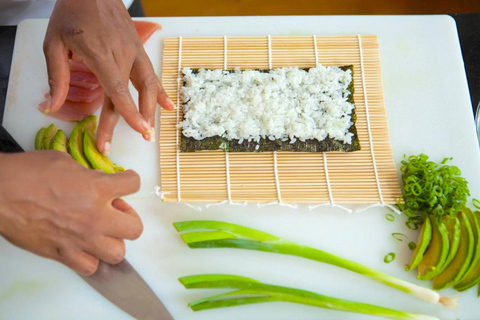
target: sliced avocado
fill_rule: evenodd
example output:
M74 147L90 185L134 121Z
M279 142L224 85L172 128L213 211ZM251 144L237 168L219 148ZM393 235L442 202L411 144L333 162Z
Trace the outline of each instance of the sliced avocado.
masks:
M440 290L446 288L459 282L467 270L473 257L474 241L472 228L466 215L461 211L456 215L459 219L461 228L461 236L458 251L454 258L448 267L440 274L433 279L433 288L436 290Z
M460 281L460 282L467 277L474 268L480 258L480 247L479 238L480 230L475 215L469 208L465 207L461 210L464 212L468 219L472 228L473 235L474 239L473 244L474 246L472 259L468 268Z
M42 127L37 133L35 139L35 150L42 150L42 141L44 133L46 129L46 128Z
M84 130L84 135L83 139L85 156L90 164L92 168L101 170L106 173L115 173L116 171L114 166L112 162L104 155L97 149L96 143L96 139L92 133L88 130Z
M418 274L417 278L421 280L427 280L431 279L440 273L442 265L445 263L449 250L449 242L447 230L446 225L442 222L438 223L432 216L429 216L432 226L432 236L430 243L426 252L422 260L418 266Z
M441 267L440 273L441 272L446 269L457 254L460 242L461 234L461 229L460 222L458 218L454 216L448 216L444 218L444 222L446 226L449 240L449 252L446 259L445 263Z
M67 148L68 140L63 130L58 130L52 140L51 147L52 150L59 150L57 151L67 152Z
M85 129L93 134L96 132L97 124L97 117L93 115L87 117L81 121L76 125L72 131L68 145L69 152L75 160L85 167L87 168L91 168L89 163L84 154L83 131Z
M416 245L416 247L412 254L410 261L406 267L406 270L409 271L417 267L422 260L424 253L430 242L432 235L432 227L430 219L426 218L422 226Z
M124 172L125 170L125 168L121 166L119 166L114 163L113 164L114 168L116 172Z
M42 150L47 150L51 149L51 143L54 137L58 130L58 128L53 124L52 124L46 128L42 137Z
M474 257L471 264L464 277L456 286L455 284L455 289L459 291L464 291L472 287L480 281L480 260L478 260L478 257ZM473 229L475 240L476 249L473 256L479 255L480 239L480 212L477 211L472 215L476 224L476 225Z

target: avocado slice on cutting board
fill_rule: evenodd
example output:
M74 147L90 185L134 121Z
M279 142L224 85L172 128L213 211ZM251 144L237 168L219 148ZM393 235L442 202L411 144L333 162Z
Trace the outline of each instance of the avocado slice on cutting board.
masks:
M472 227L474 235L475 243L474 258L473 258L469 268L460 282L456 284L454 288L459 291L464 291L472 287L480 281L480 212L478 211L472 213L470 209L468 209L470 216L467 214L471 223L476 225Z
M92 168L101 170L106 173L113 173L117 172L113 163L104 155L97 149L95 136L88 130L84 130L84 134L83 139L85 156Z
M467 270L473 257L474 243L473 231L468 218L461 210L457 215L459 219L461 228L461 236L458 251L454 258L445 270L433 279L433 288L436 290L440 290L456 284L460 281Z
M52 140L51 147L52 150L57 150L63 152L67 152L67 148L68 140L63 130L58 130Z
M76 125L72 131L68 144L68 148L69 152L74 159L86 168L92 168L84 154L84 141L83 143L84 134L83 130L93 133L95 133L97 128L97 117L93 115L87 117L81 121Z
M431 279L440 273L442 265L445 263L449 250L449 242L447 228L443 222L436 222L432 216L428 217L432 225L432 236L427 250L418 266L418 273L417 278L421 280L427 280Z
M52 124L46 128L43 134L42 139L42 150L47 150L51 149L51 143L54 137L58 130L58 128L53 124Z
M422 260L425 252L431 240L432 236L432 225L430 219L426 218L422 226L416 245L415 249L412 254L410 261L406 267L406 271L409 271L417 267Z
M444 217L444 222L447 228L448 237L449 241L449 251L445 263L441 267L440 273L448 267L456 255L458 251L459 246L461 237L461 229L460 222L458 218L454 216Z
M42 141L44 133L46 129L44 127L39 130L38 131L35 138L35 150L42 150L42 145L43 145Z

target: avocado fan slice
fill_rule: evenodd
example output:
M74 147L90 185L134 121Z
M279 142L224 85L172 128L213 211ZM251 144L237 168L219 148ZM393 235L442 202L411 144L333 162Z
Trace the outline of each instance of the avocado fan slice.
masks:
M415 249L412 254L410 261L406 267L406 271L409 271L417 267L422 260L424 253L430 242L432 235L432 227L430 219L426 218L422 226L416 245Z
M448 237L449 241L449 251L445 262L440 268L439 274L449 266L451 262L457 254L460 242L461 236L461 229L460 222L458 218L454 216L448 216L450 217L445 217L444 222L447 228Z
M68 144L68 148L69 152L74 159L86 168L92 168L89 163L84 154L84 146L83 139L84 135L83 132L84 129L92 133L92 134L96 132L97 126L97 118L95 115L91 115L79 122L77 124L72 131Z
M117 172L112 162L104 155L97 149L96 143L96 139L92 133L88 130L84 130L84 135L83 139L85 156L92 168L101 170L105 173L113 173Z
M476 250L475 248L474 252L474 257L469 268L460 282L456 284L454 288L459 291L464 291L472 287L480 281L480 212L476 210L476 212L472 214L469 221L476 224L472 229L474 234Z
M125 168L121 166L119 166L114 163L113 162L113 166L116 172L124 172L125 170Z
M58 130L52 140L51 147L52 150L57 150L63 152L67 152L67 148L68 140L63 130Z
M58 130L58 128L53 124L52 124L46 128L43 134L42 139L42 150L47 150L51 149L51 143L54 137Z
M433 289L440 290L456 284L460 281L467 270L473 257L474 241L472 228L468 218L467 217L464 212L460 211L457 215L459 219L461 228L461 236L458 251L454 258L445 270L433 279Z
M418 273L417 278L421 280L427 280L431 279L440 273L442 265L445 263L449 250L449 243L447 229L443 222L437 223L433 217L429 215L428 219L430 219L432 226L432 236L428 247L426 252L418 266Z
M43 128L39 129L36 135L35 140L35 150L42 150L42 145L43 145L42 141L44 133L46 129L47 128L41 127Z

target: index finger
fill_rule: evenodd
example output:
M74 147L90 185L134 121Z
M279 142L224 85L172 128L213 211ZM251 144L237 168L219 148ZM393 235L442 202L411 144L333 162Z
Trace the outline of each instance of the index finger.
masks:
M115 107L116 111L121 114L128 124L136 131L142 134L147 134L154 133L154 129L150 126L144 117L139 112L130 93L128 86L128 81L129 75L123 76L119 68L112 59L108 61L103 61L101 63L95 63L88 67L90 67L101 83L105 90L106 95L110 98Z

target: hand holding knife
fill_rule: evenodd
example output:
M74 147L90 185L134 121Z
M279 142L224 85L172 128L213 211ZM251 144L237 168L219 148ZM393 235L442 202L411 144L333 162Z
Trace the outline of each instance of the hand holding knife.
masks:
M173 319L169 312L151 289L141 277L125 259L121 263L114 265L101 261L96 272L89 276L80 276L89 284L106 298L118 307L135 318L148 320L153 319ZM25 151L21 147L8 133L0 124L0 152L21 152Z

